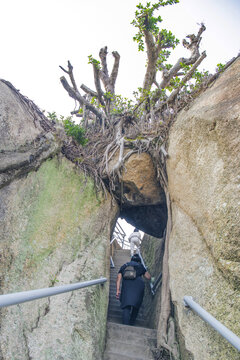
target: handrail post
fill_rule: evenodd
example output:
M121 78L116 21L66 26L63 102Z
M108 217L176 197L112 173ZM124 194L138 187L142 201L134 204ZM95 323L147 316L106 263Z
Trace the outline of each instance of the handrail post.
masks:
M239 351L240 351L240 338L220 322L204 309L197 303L195 302L191 296L184 296L184 305L189 307L195 312L205 321L210 325L222 336L230 343Z

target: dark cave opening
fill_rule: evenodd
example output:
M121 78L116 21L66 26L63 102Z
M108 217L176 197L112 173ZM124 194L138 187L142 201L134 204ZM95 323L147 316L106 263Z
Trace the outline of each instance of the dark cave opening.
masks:
M136 227L145 233L158 238L162 238L167 222L167 206L165 201L163 203L156 205L137 206L127 207L123 207L120 213L119 217L124 219L130 224L135 227Z

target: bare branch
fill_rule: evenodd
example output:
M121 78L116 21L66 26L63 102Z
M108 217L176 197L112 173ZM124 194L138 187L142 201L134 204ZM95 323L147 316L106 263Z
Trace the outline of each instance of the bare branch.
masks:
M96 97L97 99L98 94L94 91L87 87L86 85L82 84L80 87L84 92L92 96L92 97Z
M196 59L200 56L199 51L199 47L201 39L201 35L206 29L205 25L202 23L197 35L191 34L185 37L190 39L190 43L188 42L184 39L183 42L183 46L189 50L192 52L191 58L196 58Z
M102 66L101 70L98 70L98 74L96 74L102 81L104 85L106 92L110 92L112 94L116 93L115 92L115 83L117 78L119 66L120 56L117 51L112 52L113 55L115 59L110 78L109 76L106 57L107 57L107 47L105 47L100 50L99 56L101 60L101 64Z
M168 71L169 72L165 71L163 73L163 78L160 84L161 89L165 88L169 84L171 79L178 74L180 69L182 68L181 64L188 65L194 64L198 59L200 56L199 50L199 46L201 39L200 34L201 36L202 32L207 28L202 24L197 36L193 35L189 35L186 37L190 38L191 42L189 43L185 40L183 40L183 45L191 51L191 55L190 58L179 58L175 65Z
M168 103L172 101L176 96L187 81L191 78L193 74L196 69L206 56L207 56L205 51L204 51L201 56L195 63L193 66L184 77L181 81L181 85L173 91L170 95L167 100Z
M60 78L60 80L65 90L68 92L69 96L78 101L82 106L85 105L87 109L88 109L95 114L98 118L102 120L103 116L104 115L100 112L92 105L77 91L70 86L67 81L65 77L64 76Z
M112 52L112 56L113 55L115 59L114 64L110 78L110 83L113 88L114 89L118 73L120 58L120 56L117 51L113 51L115 52Z
M78 91L77 88L77 86L74 78L73 71L73 67L70 62L69 60L68 62L69 76L72 83L73 87L76 91Z
M153 35L148 31L144 29L145 44L146 42L147 51L147 55L148 59L147 63L147 67L144 80L143 86L143 90L150 90L151 87L156 77L156 64L158 57L159 53L161 50L161 46L159 46L160 42L159 43L157 47L155 43Z
M94 81L97 92L97 97L101 105L105 106L105 104L102 97L103 96L103 92L101 88L100 77L99 78L100 71L97 66L96 67L93 63L94 77Z
M61 66L59 64L59 66L61 69L62 70L66 73L69 74L69 72Z
M107 54L107 47L106 45L103 49L102 47L99 53L99 56L101 60L102 68L99 73L99 75L101 79L103 82L105 88L108 92L109 78L109 76L108 71L106 58Z
M59 66L63 71L69 75L71 82L75 91L78 92L77 86L74 78L73 71L73 67L70 62L69 60L68 62L68 70L65 69L61 66Z
M206 52L204 51L200 57L195 63L191 69L188 72L181 81L181 83L169 96L166 101L162 102L154 111L155 114L160 111L161 111L164 106L169 103L173 101L184 85L191 77L193 73L206 56Z

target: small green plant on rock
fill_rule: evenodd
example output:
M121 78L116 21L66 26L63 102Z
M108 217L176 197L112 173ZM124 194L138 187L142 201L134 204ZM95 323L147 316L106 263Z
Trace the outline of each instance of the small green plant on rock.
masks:
M50 113L49 111L47 117L51 120L56 122L57 123L62 123L66 132L67 136L71 136L79 143L77 144L83 145L83 146L87 144L88 140L85 136L86 131L80 124L76 124L72 118L71 116L67 117L65 117L62 115L60 115L60 120L55 112Z

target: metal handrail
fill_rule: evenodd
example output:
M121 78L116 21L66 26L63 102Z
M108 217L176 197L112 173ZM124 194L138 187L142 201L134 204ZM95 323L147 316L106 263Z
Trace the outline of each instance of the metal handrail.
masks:
M105 283L108 279L103 277L103 278L82 282L54 287L39 289L21 292L2 295L0 295L0 307L10 306L30 301L60 294L83 288L94 285L101 284Z
M197 303L195 302L191 296L184 296L184 305L189 307L195 312L205 321L215 329L222 336L230 343L239 351L240 351L240 338L215 318L209 313L205 310Z
M110 256L110 266L111 268L115 268L115 266L112 256Z
M113 237L111 241L110 240L110 245L116 240L117 241L116 237Z
M146 270L147 268L141 254L140 249L138 249L138 254L141 260L142 264L143 265Z
M152 295L154 296L158 287L158 286L161 282L162 278L162 273L160 273L154 283L151 283L150 281L150 287ZM146 266L140 251L140 249L138 249L138 253L140 257L142 264L145 268L146 270L148 269L147 266Z
M157 278L154 282L155 283L150 283L151 292L153 296L155 295L158 287L161 284L162 280L162 271Z
M114 240L115 237L117 241L121 244L122 248L124 247L125 239L126 235L125 231L124 231L119 223L120 222L116 222L115 228L114 229L112 238L110 243L111 245Z

